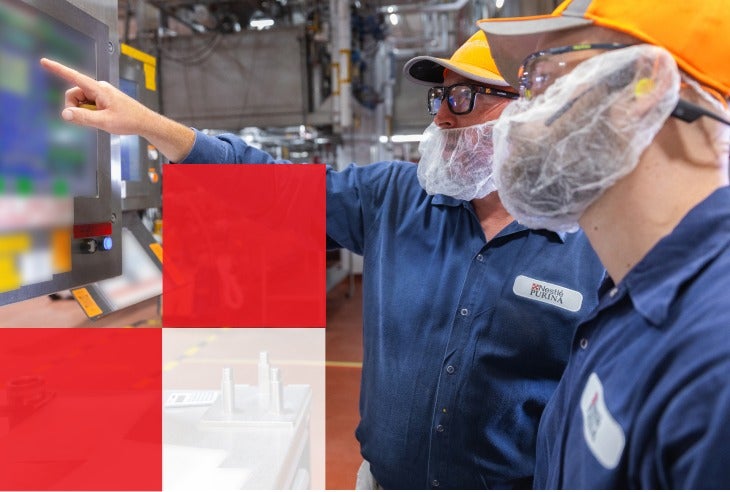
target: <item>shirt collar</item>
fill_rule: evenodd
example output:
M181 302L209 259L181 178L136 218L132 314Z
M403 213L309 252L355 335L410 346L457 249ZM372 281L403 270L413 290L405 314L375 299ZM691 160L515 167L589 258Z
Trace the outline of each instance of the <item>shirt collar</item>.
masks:
M465 203L469 203L468 202L445 195L441 194L434 194L432 200L432 204L437 205L441 205L454 207L461 206Z
M709 263L730 245L730 188L725 187L716 191L693 209L683 218L671 234L661 239L657 244L625 277L624 282L635 308L648 320L656 326L662 325L668 315L669 307L673 304L678 292L684 283L696 275Z
M441 194L434 194L431 200L431 204L452 207L460 207L462 206L474 213L474 209L470 202ZM500 232L496 237L528 230L528 228L516 221L514 221ZM561 232L556 232L545 230L532 231L550 237L558 238L563 243L565 242L567 233Z

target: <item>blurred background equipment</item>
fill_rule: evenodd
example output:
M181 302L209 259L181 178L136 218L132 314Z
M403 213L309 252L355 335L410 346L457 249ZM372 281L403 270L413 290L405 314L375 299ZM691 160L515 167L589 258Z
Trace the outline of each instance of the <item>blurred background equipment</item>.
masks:
M558 0L44 0L4 0L0 1L0 301L0 327L159 326L159 271L162 261L162 156L144 140L82 130L59 119L66 84L47 77L36 64L40 55L55 58L101 80L107 80L160 113L213 134L229 132L277 157L299 163L327 163L340 170L352 162L362 164L393 159L417 162L421 134L431 121L426 108L426 90L401 77L402 66L415 55L447 57L476 30L477 19L545 14L557 7ZM328 252L327 263L327 342L327 488L351 489L361 458L353 432L358 420L358 395L362 355L360 258L343 250ZM208 333L187 329L166 340L163 372L166 390L204 389L216 398L222 362L245 365L235 372L237 388L256 363L254 354L231 353L231 338L244 335L235 329L211 343ZM22 417L59 400L38 380L18 378L17 388L8 388L15 414ZM252 478L226 476L225 450L218 448L193 465L208 467L222 481ZM324 489L322 451L310 453L314 465L310 485ZM76 301L52 301L45 294L73 289ZM312 415L323 415L323 391L313 391ZM305 365L284 376L285 386L315 366ZM270 353L292 345L289 331L285 343L271 345ZM324 422L319 422L312 436L324 435ZM198 484L200 488L216 489L213 480ZM185 409L165 409L171 416L185 413ZM184 461L191 456L184 450L174 456ZM295 480L280 483L294 487L302 482Z

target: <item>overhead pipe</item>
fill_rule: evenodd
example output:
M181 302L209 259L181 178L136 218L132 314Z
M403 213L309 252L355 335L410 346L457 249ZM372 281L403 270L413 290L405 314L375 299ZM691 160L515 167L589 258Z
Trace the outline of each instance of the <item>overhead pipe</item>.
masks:
M339 44L340 40L338 34L340 28L338 24L338 0L329 0L330 47L331 59L331 90L332 112L332 120L336 132L340 122L340 73L339 52L340 48Z
M375 133L378 137L376 161L392 160L392 146L389 141L392 133L393 107L394 103L393 88L395 84L396 76L394 72L394 65L391 54L392 49L388 40L386 40L379 45L374 64L376 77L376 85L382 97L382 102L376 106L376 129ZM385 141L381 140L382 137L386 137Z
M398 5L382 6L377 10L381 13L396 13L400 12L407 13L418 13L426 11L431 12L449 12L458 11L468 4L470 0L456 0L450 3L430 4L417 3L402 5Z
M339 41L338 40L339 69L340 75L339 82L340 102L339 106L340 120L340 126L344 129L352 126L352 112L351 89L352 76L351 63L351 19L350 4L349 0L338 0L338 6L337 16L338 20L338 26L337 30Z

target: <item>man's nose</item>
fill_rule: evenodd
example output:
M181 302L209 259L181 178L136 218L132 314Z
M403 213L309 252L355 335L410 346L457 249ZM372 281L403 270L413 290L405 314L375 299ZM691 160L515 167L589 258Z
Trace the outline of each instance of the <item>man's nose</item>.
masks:
M433 120L435 124L441 128L451 128L455 127L456 123L456 115L454 115L448 107L446 100L442 100L438 111Z

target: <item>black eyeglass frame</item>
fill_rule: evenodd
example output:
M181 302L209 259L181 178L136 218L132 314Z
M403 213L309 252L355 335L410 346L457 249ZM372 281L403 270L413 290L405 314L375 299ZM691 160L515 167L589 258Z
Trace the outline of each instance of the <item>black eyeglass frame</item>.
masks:
M430 115L436 115L439 111L433 109L434 103L437 99L442 102L446 100L448 107L452 114L457 115L464 115L470 113L474 108L475 100L477 94L482 94L506 98L513 100L520 98L518 94L498 89L472 84L459 83L448 86L434 86L429 89L427 95L427 109ZM460 112L455 111L450 94L454 87L466 87L470 89L470 93L469 106L467 110ZM439 98L433 92L438 89L442 91Z
M523 61L518 71L518 77L520 97L526 97L525 95L530 88L528 85L530 75L526 68L531 61L537 58L547 55L557 55L570 52L578 52L591 49L597 49L610 50L627 48L633 45L620 43L585 43L583 44L571 45L551 48L533 53L527 56ZM695 104L689 102L680 98L671 115L674 117L686 122L690 123L695 121L702 116L708 117L714 120L730 126L730 120L724 118Z
M702 116L705 116L729 126L730 126L730 120L724 118L718 115L695 104L689 102L680 98L677 104L671 115L672 116L688 123L692 123Z

